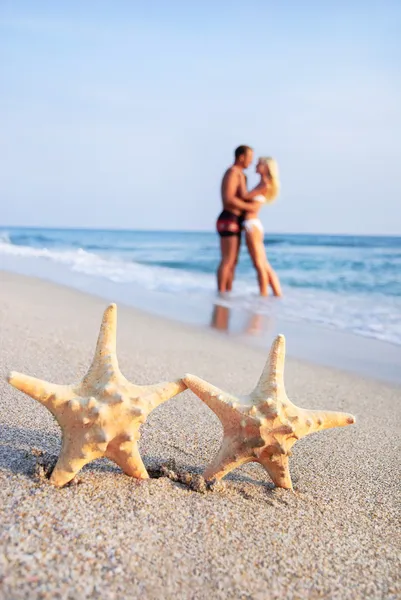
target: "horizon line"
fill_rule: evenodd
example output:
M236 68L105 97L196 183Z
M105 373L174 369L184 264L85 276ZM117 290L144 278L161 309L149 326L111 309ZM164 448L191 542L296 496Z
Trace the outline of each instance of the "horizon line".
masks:
M0 224L0 229L20 229L43 230L76 231L95 231L145 233L172 233L217 234L215 230L197 230L175 229L144 229L146 228L135 229L120 227L94 227L72 226L48 226L26 225L6 225ZM354 236L363 237L401 237L401 232L397 233L343 233L339 232L333 233L321 231L319 232L299 232L277 231L271 231L266 235L291 235L298 236L307 235L337 236L350 237Z

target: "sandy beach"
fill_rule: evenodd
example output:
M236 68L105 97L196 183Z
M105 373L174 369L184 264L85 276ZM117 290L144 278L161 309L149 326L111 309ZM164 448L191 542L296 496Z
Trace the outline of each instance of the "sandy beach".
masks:
M219 489L201 494L165 476L139 482L123 474L117 466L105 459L90 464L80 473L77 483L60 490L52 487L41 474L41 465L59 453L60 429L46 409L5 382L7 371L16 370L57 383L72 383L84 375L91 361L106 301L58 285L0 271L0 496L1 500L0 597L6 599L119 599L131 598L202 599L339 598L397 598L401 596L400 524L400 387L293 359L287 357L285 379L288 397L301 408L341 410L356 415L357 425L315 434L296 443L290 463L294 492L275 488L260 465L246 465L227 476ZM189 371L231 392L248 393L256 383L269 351L250 347L209 331L172 322L119 304L117 350L121 370L129 380L142 384L174 379ZM221 427L215 415L188 390L154 410L143 427L140 449L146 467L154 472L172 458L179 469L199 474L215 453L221 440Z

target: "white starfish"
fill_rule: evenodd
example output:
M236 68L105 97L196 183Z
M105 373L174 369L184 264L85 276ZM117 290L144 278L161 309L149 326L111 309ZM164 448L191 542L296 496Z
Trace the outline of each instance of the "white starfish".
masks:
M253 461L258 462L266 469L276 486L292 489L292 485L289 468L290 449L297 440L311 433L325 429L354 423L355 419L352 415L340 412L307 410L295 406L287 397L284 386L285 338L280 334L273 343L269 357L257 386L249 396L239 397L227 393L196 376L188 374L183 379L187 386L207 404L219 418L224 430L221 448L214 460L206 469L204 475L207 480L220 479L237 467L245 463Z
M117 308L114 303L105 310L92 365L81 382L71 385L57 385L16 372L9 373L8 380L10 384L42 403L54 415L62 430L62 449L57 463L51 477L51 482L57 486L62 486L71 481L84 465L98 458L105 456L117 463L128 475L141 479L149 478L136 444L140 436L139 428L153 409L185 389L185 385L181 379L175 381L143 386L132 384L123 376L119 368L116 353L116 334Z

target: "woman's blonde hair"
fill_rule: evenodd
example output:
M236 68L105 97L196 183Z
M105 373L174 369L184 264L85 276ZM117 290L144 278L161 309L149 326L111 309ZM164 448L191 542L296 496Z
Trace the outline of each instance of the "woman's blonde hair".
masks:
M270 183L266 192L264 195L266 199L266 203L272 203L277 197L279 193L280 189L280 185L278 165L275 159L271 157L261 157L259 160L264 163L268 166L271 178Z

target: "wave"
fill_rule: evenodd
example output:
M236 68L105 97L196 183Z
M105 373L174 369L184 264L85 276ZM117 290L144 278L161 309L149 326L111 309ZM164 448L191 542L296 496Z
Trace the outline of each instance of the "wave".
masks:
M39 275L57 273L58 279L70 284L72 280L71 273L79 273L87 279L93 278L110 282L157 292L164 292L182 297L190 296L201 303L215 295L215 269L218 255L205 253L205 241L177 244L176 238L160 243L160 236L148 237L143 245L138 243L135 254L128 255L120 246L121 241L115 246L103 244L108 252L102 255L88 249L89 243L82 247L73 247L79 240L63 240L64 246L46 248L43 244L35 246L15 243L14 235L7 231L0 231L0 269L4 267L19 270L14 266L23 263L27 265L26 274ZM333 256L326 258L311 271L311 265L304 259L300 260L298 253L291 253L278 265L286 293L278 308L282 316L297 320L304 320L355 333L401 344L401 323L399 318L401 303L398 290L400 283L393 268L386 272L369 258L369 272L363 274L344 267L337 268ZM272 305L260 301L257 296L256 279L251 265L244 260L238 272L234 294L229 299L231 307L268 314ZM34 243L38 244L39 232ZM92 240L85 240L98 247Z
M323 235L313 234L309 235L295 234L287 234L273 235L265 234L265 246L280 245L306 247L348 248L398 248L401 252L401 236L351 236L329 235Z
M31 245L36 246L41 243L64 244L79 240L88 240L89 244L93 243L93 249L107 249L107 244L111 238L115 242L122 240L129 242L135 241L138 236L149 236L154 240L155 236L168 238L170 242L174 239L185 244L190 240L201 236L205 239L216 239L215 232L206 232L202 233L190 232L151 232L119 230L67 229L7 228L6 232L0 232L0 241L5 233L9 241L18 245ZM401 236L370 236L348 235L308 234L272 234L266 233L265 240L266 247L275 246L345 248L392 248L401 252ZM103 239L107 241L103 245ZM126 246L122 245L121 249Z
M219 258L217 245L205 240L203 233L200 240L184 233L184 239L179 242L177 236L168 236L141 234L139 238L131 236L124 238L114 231L110 236L105 232L93 231L85 235L81 231L61 230L58 245L56 235L48 235L36 230L31 236L24 232L0 231L1 252L9 256L44 259L63 264L75 271L106 277L112 281L145 283L155 290L159 285L165 287L163 281L151 281L157 274L170 282L184 283L183 279L187 280L189 292L195 289L214 289L215 273ZM321 253L304 253L289 251L268 254L275 267L280 273L284 284L292 288L329 291L339 293L381 293L388 296L401 296L401 281L398 276L401 265L401 253L387 252L373 254L363 250L339 255L333 252ZM237 272L237 281L241 286L245 280L249 284L247 289L252 290L255 277L250 259L246 252L241 257Z
M0 244L11 244L11 241L9 233L5 231L0 231Z
M199 291L212 292L214 288L214 280L207 276L197 273L193 274L189 271L181 271L167 267L149 266L140 263L102 257L81 248L74 250L57 250L14 245L7 240L7 236L0 237L0 254L12 257L28 259L42 259L63 265L70 268L74 272L105 278L116 283L135 283L153 291L181 292L184 290L190 293Z
M18 232L18 233L7 231L9 232L0 232L0 241L7 241L15 245L20 246L24 245L36 247L46 244L58 245L62 241L59 235L54 235L39 233L27 232L22 233Z

